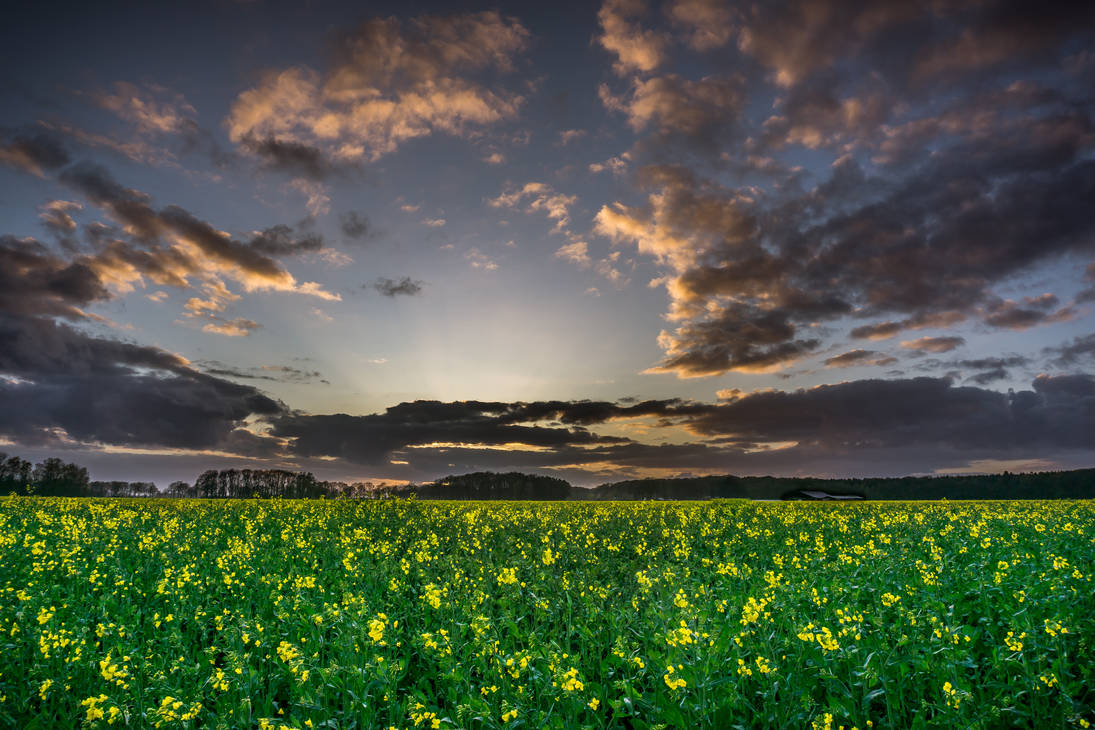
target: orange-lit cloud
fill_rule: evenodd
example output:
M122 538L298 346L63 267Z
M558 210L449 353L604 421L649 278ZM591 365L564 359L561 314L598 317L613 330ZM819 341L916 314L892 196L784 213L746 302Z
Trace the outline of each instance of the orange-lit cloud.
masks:
M254 139L279 139L320 146L338 160L375 160L394 151L406 141L438 132L460 135L473 128L515 116L523 97L472 80L471 74L487 70L506 71L512 68L514 57L526 47L529 32L516 20L493 11L445 16L421 16L405 23L395 18L373 18L338 39L335 55L338 63L323 73L302 66L269 73L256 87L241 93L233 104L227 123L231 140L242 144Z
M608 109L625 113L632 128L636 130L652 127L663 132L677 132L690 135L698 134L715 125L726 125L734 121L740 113L745 100L743 83L740 77L721 78L707 77L694 81L672 74L646 79L635 79L629 96L615 96L605 84L598 89L601 100Z
M905 341L900 342L900 346L905 349L921 352L934 353L942 353L951 351L965 344L965 338L954 336L942 336L938 337L926 336L915 340Z
M602 31L597 40L603 48L618 57L613 68L621 75L632 71L649 72L657 68L665 59L668 40L663 34L652 30L643 29L638 21L648 11L643 0L606 0L597 14Z

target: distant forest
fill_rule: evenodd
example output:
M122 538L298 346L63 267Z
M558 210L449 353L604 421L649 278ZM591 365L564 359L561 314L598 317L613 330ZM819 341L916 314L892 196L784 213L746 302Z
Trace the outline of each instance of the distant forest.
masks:
M751 499L774 500L805 499L862 499L885 500L933 499L1095 499L1095 469L1015 474L849 479L718 476L620 481L591 488L575 487L558 478L514 472L506 473L482 472L446 477L430 483L393 486L382 483L322 481L309 472L239 469L205 471L191 484L177 480L161 491L152 482L91 481L86 468L53 457L36 464L0 452L0 494L95 497L287 498L364 499L391 498L494 500L570 500L574 501Z

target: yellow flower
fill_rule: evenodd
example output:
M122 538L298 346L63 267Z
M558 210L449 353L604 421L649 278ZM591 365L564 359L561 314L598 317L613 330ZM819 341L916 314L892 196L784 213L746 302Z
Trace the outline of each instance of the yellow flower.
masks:
M686 686L686 681L682 678L673 678L673 674L675 673L675 669L672 665L668 665L666 672L663 677L665 684L672 690L680 689Z

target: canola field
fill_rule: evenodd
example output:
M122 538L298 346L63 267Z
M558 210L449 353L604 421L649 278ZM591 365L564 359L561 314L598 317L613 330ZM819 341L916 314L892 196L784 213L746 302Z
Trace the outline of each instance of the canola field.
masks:
M1091 727L1095 717L1095 502L861 503L562 503L89 500L6 497L0 503L0 727L359 728L927 728Z

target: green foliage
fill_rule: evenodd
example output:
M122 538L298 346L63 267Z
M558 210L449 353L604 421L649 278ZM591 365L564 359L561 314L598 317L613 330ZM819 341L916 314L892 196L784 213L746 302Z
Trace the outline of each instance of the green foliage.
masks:
M922 728L1085 727L1095 720L1095 597L1095 502L840 503L674 502L609 503L551 502L117 500L11 497L0 502L0 727L367 728Z

